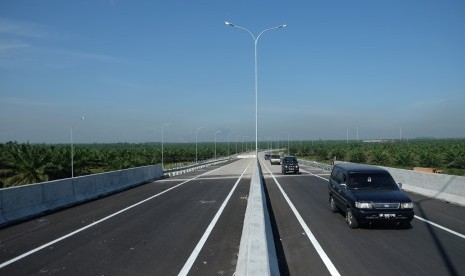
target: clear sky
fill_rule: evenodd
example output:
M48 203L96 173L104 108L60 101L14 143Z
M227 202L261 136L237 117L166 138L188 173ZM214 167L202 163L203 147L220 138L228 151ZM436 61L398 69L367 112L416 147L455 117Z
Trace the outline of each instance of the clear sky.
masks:
M75 143L144 142L161 142L162 126L169 123L164 129L164 142L194 142L197 128L199 141L213 141L217 130L217 141L255 139L254 45L251 36L244 31L224 24L226 20L248 29L256 35L265 29L283 24L288 27L267 32L260 37L258 44L258 84L259 140L280 139L346 139L347 129L350 139L355 139L358 128L359 139L392 138L437 137L465 137L465 0L422 0L228 1L213 0L179 1L82 0L78 1L48 0L1 0L0 5L0 142L12 141L38 143L69 143L72 125Z

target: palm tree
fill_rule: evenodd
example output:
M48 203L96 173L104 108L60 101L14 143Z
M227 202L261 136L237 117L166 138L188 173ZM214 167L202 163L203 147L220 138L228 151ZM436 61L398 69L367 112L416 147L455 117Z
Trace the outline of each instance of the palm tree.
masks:
M5 145L5 149L1 159L1 174L3 179L3 184L5 187L48 181L48 176L46 173L47 168L50 164L50 155L46 148L42 146L32 146L28 143L19 145L16 143L10 142Z

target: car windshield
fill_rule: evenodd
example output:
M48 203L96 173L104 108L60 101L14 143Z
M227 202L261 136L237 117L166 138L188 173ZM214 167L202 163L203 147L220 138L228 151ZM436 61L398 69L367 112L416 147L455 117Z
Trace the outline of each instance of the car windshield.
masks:
M284 163L293 163L297 162L296 158L294 157L285 157L283 160Z
M348 188L357 189L393 189L397 188L397 185L392 177L387 173L351 173L347 182Z
M272 155L271 158L280 158L280 156L278 155Z

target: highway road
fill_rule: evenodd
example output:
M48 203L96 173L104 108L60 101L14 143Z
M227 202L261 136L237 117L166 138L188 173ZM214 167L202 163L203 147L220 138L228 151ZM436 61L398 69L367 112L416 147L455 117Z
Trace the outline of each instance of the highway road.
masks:
M252 159L240 159L167 179L160 180L42 217L0 229L0 275L234 275L251 175L254 163ZM282 175L279 167L261 159L262 168L277 250L281 275L465 275L465 208L439 201L410 194L415 203L416 218L412 222L412 228L407 229L385 226L349 229L345 222L343 214L329 212L327 185L328 172L310 167L302 167L299 175Z
M189 272L189 275L232 275L235 269L251 176L254 164L253 159L243 159L236 161L211 167L180 176L154 182L110 196L0 230L0 275L176 275Z
M401 229L391 226L381 225L357 229L349 229L342 214L338 213L334 214L329 211L328 196L328 184L329 172L309 167L303 167L299 175L282 175L280 166L272 165L268 162L262 161L262 169L264 174L266 189L270 201L268 207L272 213L281 275L455 275L465 275L465 208L413 194L409 194L415 204L414 210L416 215L410 229Z

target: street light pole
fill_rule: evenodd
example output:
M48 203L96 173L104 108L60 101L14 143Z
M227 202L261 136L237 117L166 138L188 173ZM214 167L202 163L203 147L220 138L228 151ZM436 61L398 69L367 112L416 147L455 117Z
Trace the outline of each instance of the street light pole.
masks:
M198 144L197 146L198 142L198 131L204 127L200 127L196 129L196 163L198 163Z
M257 47L258 41L262 34L268 31L269 31L286 27L287 25L285 24L270 28L266 29L259 33L259 34L256 38L252 33L252 32L245 28L240 26L235 25L229 22L225 21L225 24L229 26L237 28L245 31L250 34L254 42L254 49L255 71L255 124L255 150L257 160L258 158L258 75L257 54Z
M75 126L79 123L79 121L86 119L84 118L86 117L82 116L81 117L79 120L75 121L71 127L70 131L71 141L71 174L72 172L71 178L75 177L74 176L74 153L73 136L73 130Z
M214 136L215 138L215 157L214 155L216 161L217 154L216 147L216 143L217 139L216 141L216 135L221 132L221 130L217 130L219 131L216 131Z
M169 126L169 123L165 123L162 127L162 138L161 136L162 140L161 142L162 150L162 170L164 170L164 128L165 126Z
M290 134L287 132L282 132L287 135L287 147L288 153L286 154L290 155L290 150L289 149L290 143L289 142L290 138Z
M230 144L229 146L230 140L230 135L233 133L229 133L228 136L228 158L230 155Z

